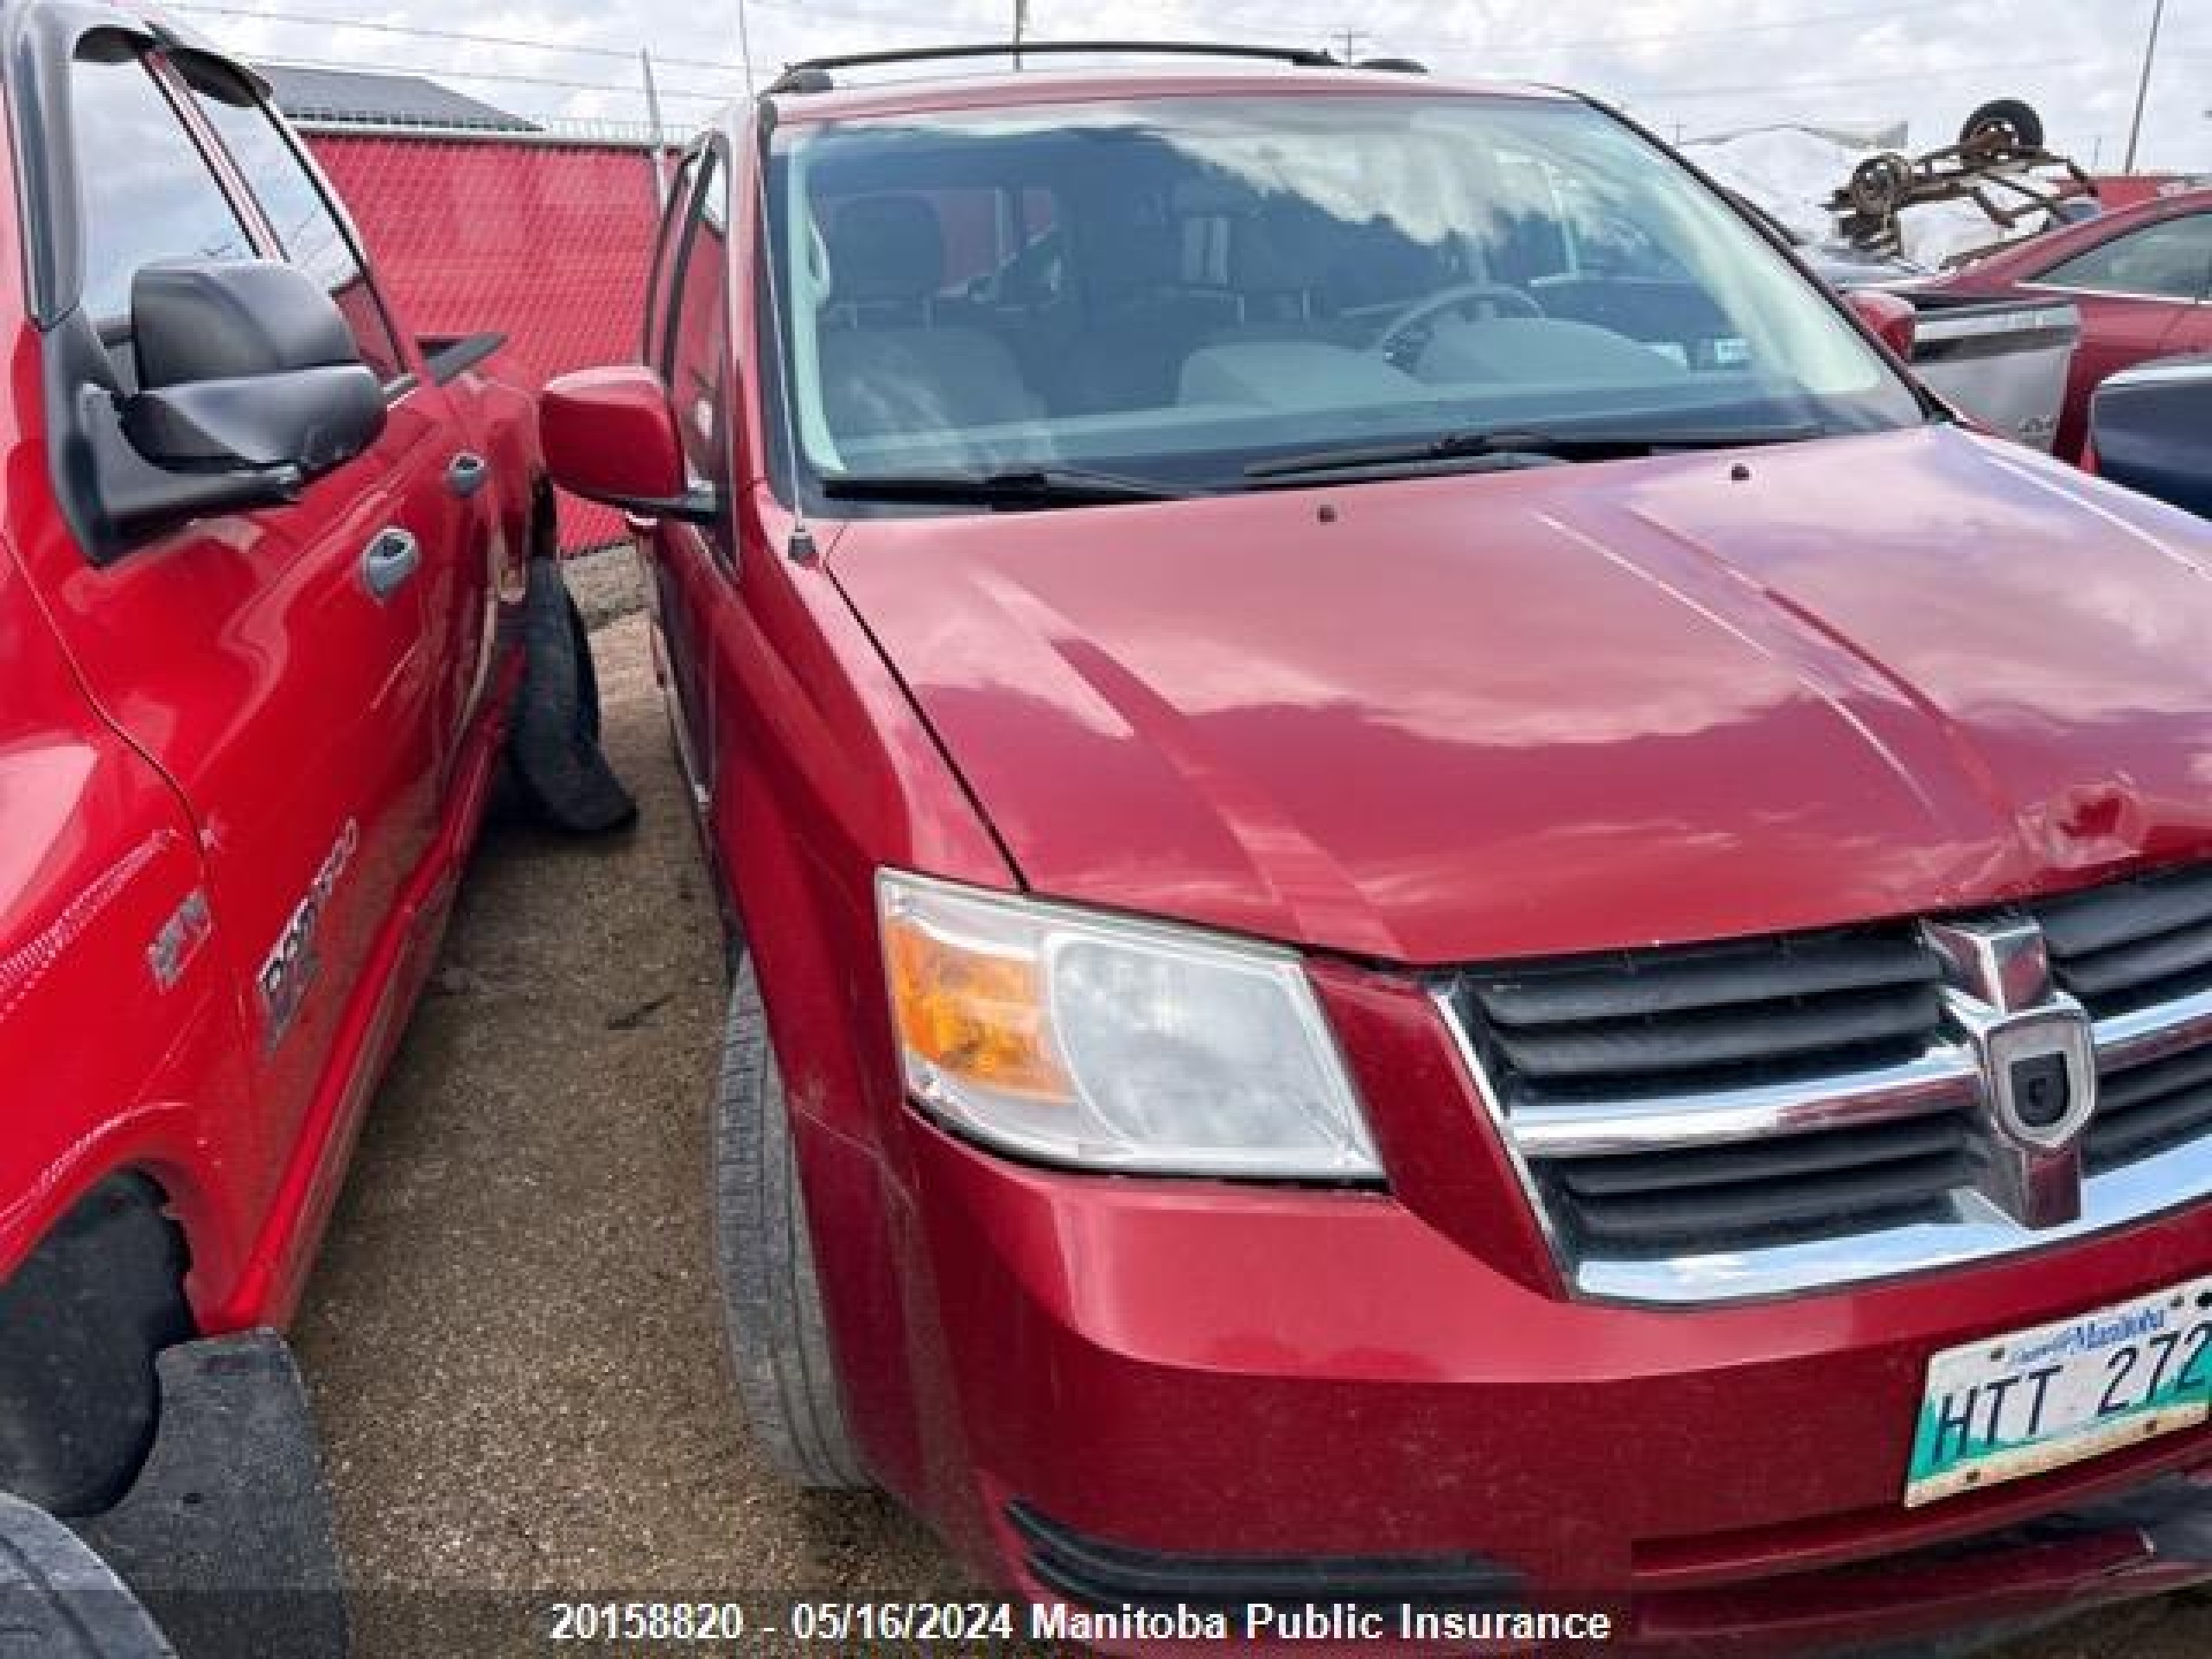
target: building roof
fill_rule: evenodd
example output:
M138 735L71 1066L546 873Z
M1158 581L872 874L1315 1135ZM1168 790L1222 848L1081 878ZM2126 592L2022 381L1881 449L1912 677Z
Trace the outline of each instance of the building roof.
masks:
M406 73L325 69L261 63L256 67L270 83L277 105L287 117L296 121L380 127L418 127L524 133L541 130L526 119L461 93L423 76Z

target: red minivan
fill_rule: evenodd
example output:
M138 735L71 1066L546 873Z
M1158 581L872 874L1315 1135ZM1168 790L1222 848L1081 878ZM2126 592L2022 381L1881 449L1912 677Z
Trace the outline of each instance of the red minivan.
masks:
M719 1249L740 1386L758 1435L802 1481L884 1487L1027 1606L1025 1628L1121 1652L1228 1635L1263 1651L1566 1646L1793 1654L2000 1629L2206 1577L2212 1493L2212 529L1961 423L1726 196L1615 112L1554 90L1466 86L1258 51L1207 62L869 82L861 60L801 65L696 144L670 207L639 365L556 382L541 411L556 478L634 515L656 597L656 647L732 938L734 987L716 1113Z

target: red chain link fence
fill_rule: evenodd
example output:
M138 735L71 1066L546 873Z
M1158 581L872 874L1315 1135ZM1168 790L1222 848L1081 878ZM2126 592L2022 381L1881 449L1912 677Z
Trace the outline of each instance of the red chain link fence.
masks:
M489 366L501 378L534 391L554 374L594 364L637 360L658 203L652 148L642 140L547 131L479 133L384 127L372 130L308 123L306 140L349 208L392 302L419 335L448 336L495 331L507 335L507 346ZM561 513L564 550L574 552L620 540L623 532L617 513L564 496Z

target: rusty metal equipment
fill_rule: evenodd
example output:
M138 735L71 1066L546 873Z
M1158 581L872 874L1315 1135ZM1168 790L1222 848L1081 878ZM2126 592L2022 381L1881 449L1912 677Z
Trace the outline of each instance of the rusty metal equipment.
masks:
M1893 257L1903 257L1901 213L1913 207L1961 200L1973 201L2001 232L1991 244L1951 256L1947 265L1965 264L2028 226L2040 231L2066 221L2065 203L2089 199L2094 188L2089 175L2070 158L2045 148L2043 121L2033 108L2019 99L2000 99L1984 104L1968 116L1955 144L1913 156L1897 151L1883 151L1861 161L1825 203L1846 242L1869 253Z

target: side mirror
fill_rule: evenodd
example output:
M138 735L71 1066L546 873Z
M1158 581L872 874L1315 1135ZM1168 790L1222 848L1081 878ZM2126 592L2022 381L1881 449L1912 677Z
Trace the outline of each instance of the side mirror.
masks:
M2088 453L2084 464L2109 480L2202 516L2212 517L2212 355L2160 359L2130 367L2105 379L2094 391L2090 407Z
M160 264L139 270L132 286L131 324L139 385L120 405L123 432L138 454L156 467L183 474L232 475L237 481L232 505L255 505L292 498L306 480L333 469L372 446L384 428L386 414L381 385L360 359L353 336L334 299L315 280L289 265L270 262Z
M1879 289L1853 289L1844 295L1845 302L1853 314L1902 359L1910 360L1916 337L1917 310L1908 299Z
M616 365L582 370L557 377L545 385L539 400L539 427L543 454L555 483L571 493L643 518L672 518L702 523L716 517L721 507L713 491L690 488L669 391L657 371L639 365Z

